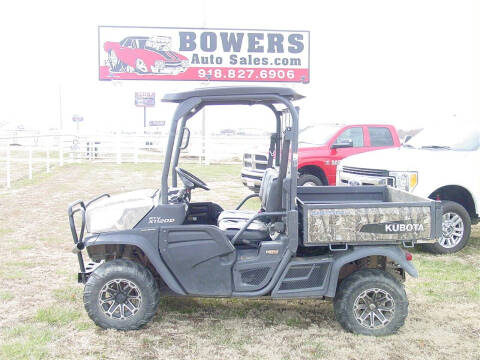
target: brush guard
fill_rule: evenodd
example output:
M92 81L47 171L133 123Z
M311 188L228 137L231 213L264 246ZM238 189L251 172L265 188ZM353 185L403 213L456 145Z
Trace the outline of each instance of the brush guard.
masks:
M78 277L79 282L86 283L89 274L93 271L89 263L87 271L85 265L81 251L85 248L85 244L83 240L85 232L86 220L85 214L87 207L96 201L104 197L110 197L110 194L103 194L91 200L86 204L82 200L78 200L72 203L68 207L68 214L70 227L74 243L74 247L72 252L77 254L80 270ZM78 233L75 221L75 214L80 213L81 219L81 223L80 232Z

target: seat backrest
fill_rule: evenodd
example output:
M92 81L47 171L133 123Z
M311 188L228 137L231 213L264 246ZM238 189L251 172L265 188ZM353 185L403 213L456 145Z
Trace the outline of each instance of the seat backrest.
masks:
M277 211L282 211L282 198L278 196L278 186L280 186L278 179L279 175L278 170L272 168L268 168L265 172L263 177L262 182L260 187L259 196L261 200L262 209L268 212Z

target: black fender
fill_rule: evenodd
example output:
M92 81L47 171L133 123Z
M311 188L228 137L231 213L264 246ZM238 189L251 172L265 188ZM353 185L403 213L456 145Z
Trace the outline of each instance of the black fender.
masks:
M85 239L85 247L88 251L89 247L101 245L131 245L140 248L163 280L171 290L181 295L186 295L184 290L160 257L158 246L158 229L142 229L140 230L132 230L104 233L100 233Z
M414 278L418 278L418 272L414 266L410 262L406 260L405 253L399 246L359 246L351 248L352 250L334 253L334 260L332 264L329 285L325 296L330 297L335 297L339 274L342 266L353 261L370 256L384 256L394 261L404 270Z

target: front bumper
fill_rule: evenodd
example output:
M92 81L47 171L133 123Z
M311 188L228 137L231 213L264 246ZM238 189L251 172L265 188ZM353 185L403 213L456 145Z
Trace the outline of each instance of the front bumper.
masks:
M243 185L254 191L258 192L259 189L263 178L264 172L265 171L259 171L251 170L244 168L241 171L241 177Z
M365 169L361 168L346 167L344 166L341 170L337 172L337 176L336 185L351 185L355 186L366 185L387 185L395 187L395 178L389 175L388 171L384 170Z
M181 63L167 63L162 67L158 67L152 66L151 68L151 72L155 74L176 75L174 74L182 73L186 71L186 67L181 65Z

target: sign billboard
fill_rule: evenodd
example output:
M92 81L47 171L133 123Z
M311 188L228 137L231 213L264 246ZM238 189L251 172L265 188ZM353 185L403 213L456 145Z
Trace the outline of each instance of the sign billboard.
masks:
M142 107L154 107L155 105L155 93L153 92L135 92L135 106Z
M309 82L309 47L310 31L219 29L99 26L98 31L99 61L99 80L165 80L216 81L275 82Z
M151 121L149 121L149 126L152 127L159 126L157 127L165 126L165 121L161 121L153 120Z
M73 122L77 122L78 123L83 121L84 120L83 116L81 116L76 114L72 116L72 120Z

